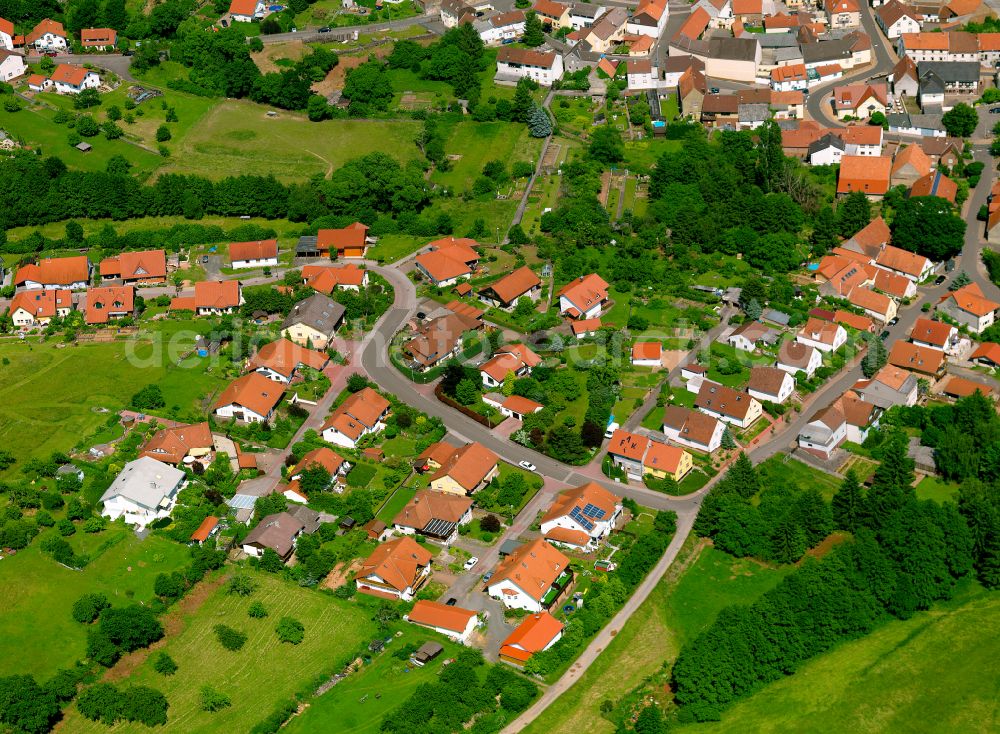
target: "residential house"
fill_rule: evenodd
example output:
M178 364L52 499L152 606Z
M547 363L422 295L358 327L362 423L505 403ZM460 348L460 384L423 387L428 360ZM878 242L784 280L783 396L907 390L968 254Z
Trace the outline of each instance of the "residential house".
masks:
M415 258L417 270L436 286L442 288L455 285L459 279L471 276L477 266L480 256L473 248L477 243L473 240L439 240L438 243L445 243L435 247L436 243L431 243L434 249L428 252L422 253Z
M954 205L958 191L958 186L954 181L939 170L934 170L919 179L911 186L910 197L935 196L947 200Z
M846 327L852 328L862 332L874 333L875 329L875 324L871 318L843 310L839 309L833 315L832 321Z
M145 456L125 464L122 470L99 500L103 507L101 514L114 521L123 516L126 524L142 529L154 521L169 516L175 504L177 495L185 482L185 472L149 457Z
M878 158L882 155L883 137L883 130L881 126L861 125L856 124L838 130L837 135L845 142L845 155L855 157L873 157ZM852 165L863 170L866 164L859 162ZM876 176L875 180L881 182L881 176ZM882 165L880 160L873 165L877 166ZM868 180L862 177L862 181ZM889 179L885 179L886 185Z
M893 365L887 364L869 380L860 380L852 389L865 400L876 405L881 408L886 409L895 405L912 406L916 404L919 393L918 379L916 375Z
M105 258L100 262L99 269L102 281L121 281L125 284L138 285L162 284L166 282L166 258L165 251L161 249L148 251L126 252Z
M544 610L525 617L516 629L504 640L499 649L499 656L502 661L522 668L533 655L549 649L561 639L564 624Z
M659 76L657 68L649 59L628 59L626 67L627 70L626 75L627 85L630 90L653 90L659 88Z
M979 286L973 283L969 284L949 293L941 299L937 305L937 309L968 328L973 333L980 334L994 323L996 311L1000 308L1000 304L985 298Z
M384 428L384 419L389 415L391 403L369 386L360 391L351 395L332 412L321 428L322 438L329 443L350 448L356 448L358 442L363 436L378 432Z
M944 105L945 95L968 96L979 96L982 87L980 77L980 61L922 61L917 64L920 87L920 106L926 111L925 103L929 105ZM934 79L934 89L925 90L926 81ZM925 95L938 95L926 100Z
M500 562L488 583L487 590L490 597L500 600L507 609L524 609L530 612L543 612L555 601L572 578L572 573L569 569L569 559L562 553L542 538L538 538L519 547Z
M524 11L516 9L510 12L496 13L483 20L476 21L474 25L485 45L495 45L505 42L511 42L522 36L525 30L526 16Z
M596 318L583 319L571 322L570 327L574 335L578 340L596 334L602 327L601 318Z
M228 280L226 281L200 281L195 283L193 297L178 297L171 300L170 310L190 310L201 316L233 313L245 302L242 293L242 287L240 281Z
M570 8L570 15L569 20L572 28L578 31L582 29L592 27L597 21L607 10L605 6L582 2L576 2Z
M682 446L704 452L710 453L720 448L725 426L722 421L717 420L710 415L683 407L670 405L665 408L663 419L662 431L668 439Z
M343 321L346 311L345 307L323 294L316 293L295 304L281 326L281 335L301 346L324 350L329 346L338 328Z
M0 48L0 82L8 83L13 80L20 77L26 73L27 68L22 54L2 48Z
M669 15L667 0L642 0L626 24L626 33L651 37L655 39L660 37L666 25Z
M958 138L942 137L928 137L921 139L920 143L925 152L931 157L935 164L940 164L950 169L954 168L961 158L964 145L962 140Z
M40 74L33 74L28 76L27 83L29 91L34 92L42 92L52 88L53 85L50 79Z
M499 457L480 443L472 442L461 447L452 449L451 453L430 477L430 489L464 496L473 494L487 485L499 474Z
M888 225L880 215L873 220L849 239L844 241L841 246L846 252L853 252L863 256L870 261L874 261L883 248L888 244L891 238L891 233Z
M888 89L886 83L870 83L866 84L853 84L835 87L833 93L834 110L838 118L842 120L849 118L867 119L876 113L885 114L888 104Z
M393 526L395 530L406 535L414 535L418 534L431 541L448 546L457 538L459 526L471 523L473 499L463 495L426 489L422 489L417 491L409 501L393 520Z
M86 89L95 89L100 86L101 82L100 76L95 71L71 64L58 64L50 78L55 87L56 92L62 94L78 94Z
M848 300L852 305L862 309L869 316L885 324L896 317L898 306L896 301L888 296L864 287L853 288L848 296Z
M798 435L797 440L798 446L805 451L825 460L829 460L837 448L846 440L847 434L846 420L842 411L835 405L831 405L822 409L815 414Z
M364 258L367 253L368 246L376 240L368 235L369 226L356 222L346 227L338 229L320 229L317 233L316 248L321 253L336 254L336 258Z
M62 24L47 18L38 23L31 32L26 35L24 39L25 46L33 48L40 52L59 52L68 50L68 37Z
M249 23L264 16L266 7L263 0L231 0L229 11L230 20L233 22L242 22Z
M598 274L590 274L576 279L567 284L558 292L560 313L568 316L573 319L590 319L599 316L608 301L608 284Z
M274 381L257 372L251 372L236 379L222 392L213 406L214 415L225 418L230 418L249 423L270 422L284 394L284 387L276 385Z
M777 404L782 404L793 394L795 387L794 377L787 371L776 367L762 366L752 368L749 382L746 391L754 398L762 402L766 401Z
M218 517L212 516L207 516L190 537L190 542L195 543L199 546L203 546L208 540L219 532L220 528L220 521Z
M403 353L410 359L414 369L425 371L432 369L459 353L463 345L463 334L481 327L482 322L460 314L453 313L435 318L418 328L414 337L403 345Z
M323 370L329 361L329 356L325 353L303 347L284 337L261 346L249 361L248 369L260 374L271 380L284 383L290 383L300 367L306 366L316 370Z
M495 388L502 385L508 374L512 374L516 378L530 375L532 369L542 362L541 358L529 348L521 344L503 346L493 357L481 365L479 369L483 383L487 387Z
M866 194L870 199L879 199L889 190L892 160L887 157L873 157L854 155L844 155L841 160L837 191L838 195L859 191Z
M805 373L807 377L811 379L815 372L822 364L822 352L814 346L795 340L789 340L782 343L780 347L776 366L794 376L800 371Z
M528 78L543 86L550 86L562 77L564 68L562 56L558 53L508 47L502 47L497 55L497 71L494 80L499 82L512 81L522 78Z
M835 323L825 322L815 318L810 318L796 336L796 341L807 346L811 346L823 352L827 353L835 351L845 344L847 339L847 333L843 327Z
M975 351L970 355L970 360L978 365L992 368L996 368L1000 367L1000 345L992 342L986 342L979 345Z
M945 367L945 353L940 350L902 341L896 341L889 354L888 363L927 378L936 379L942 375Z
M355 263L349 263L345 265L335 266L309 265L303 266L301 272L304 284L309 286L319 293L330 295L337 289L350 290L358 292L363 288L367 288L369 280L368 270L360 268Z
M571 9L569 5L558 2L554 0L536 0L532 8L544 26L548 26L553 31L558 30L564 27L572 27L571 14Z
M9 51L13 51L15 47L14 41L15 35L14 24L10 21L0 17L0 49Z
M331 477L331 483L344 476L348 473L352 465L340 455L328 447L318 447L307 452L302 458L289 472L289 479L293 482L300 480L304 470L314 467L319 467L325 470Z
M630 17L628 9L621 7L612 7L606 12L587 30L584 40L590 45L592 53L605 54L612 52L616 46L624 40L626 25Z
M704 101L708 87L703 71L694 68L690 68L682 73L676 86L679 109L680 113L693 119L697 120L701 119ZM677 58L694 58L692 57L673 57Z
M646 436L633 433L620 429L616 429L609 442L607 450L613 464L624 471L630 477L637 480L641 480L644 474L643 461L650 441Z
M643 461L643 474L652 476L657 479L670 479L678 483L693 469L693 459L690 453L678 447L656 440L650 439Z
M249 268L278 267L278 247L276 239L270 239L253 242L246 242L230 243L229 248L229 255L232 268L237 269Z
M135 310L135 286L109 286L92 288L86 292L84 304L85 320L87 324L94 325L105 324L112 320L133 317Z
M645 366L658 368L662 366L662 342L639 342L634 344L632 348L631 359L632 366Z
M467 22L474 23L476 10L464 2L464 0L443 0L440 9L440 19L445 28L453 28Z
M891 173L892 185L911 185L920 178L930 173L933 164L931 160L922 149L919 144L911 144L901 149L894 158Z
M901 98L905 96L916 98L919 93L919 78L916 61L909 57L902 57L894 68L890 77L892 84L892 89L896 97Z
M979 41L976 34L957 31L939 32L901 33L897 43L897 52L900 57L908 56L918 63L925 61L980 61ZM929 21L925 16L925 21Z
M762 407L759 401L748 394L723 385L705 380L695 400L695 408L711 416L742 429L746 429L762 416Z
M102 51L113 51L117 44L117 30L109 28L81 29L81 44L84 49Z
M911 330L909 337L910 341L917 346L938 350L942 352L949 352L958 340L958 329L950 324L925 318L918 318Z
M30 290L37 289L80 290L87 288L93 267L85 255L58 258L44 258L35 263L24 264L18 267L13 283L17 288Z
M829 28L833 29L856 28L860 26L860 7L857 0L829 0L825 5Z
M262 557L267 549L274 551L283 561L287 561L291 556L295 548L295 542L298 537L307 531L307 523L289 512L282 512L263 517L258 524L244 539L242 543L242 551L248 555L258 558Z
M619 497L594 482L589 482L580 486L566 490L557 495L552 505L542 518L540 529L544 538L551 543L586 551L596 550L604 539L609 537L621 515L623 506Z
M776 343L780 337L780 332L758 321L748 321L735 329L726 339L726 343L741 351L754 352L760 344L772 345Z
M908 278L897 273L882 269L877 269L874 280L874 287L879 291L898 299L906 299L915 296L917 292L916 284Z
M517 305L521 298L527 298L534 302L539 300L541 292L541 281L536 273L527 266L522 266L479 291L479 299L491 306L507 312L512 312Z
M842 138L832 133L827 133L809 145L807 152L807 159L810 165L839 165L846 151L846 144Z
M888 244L881 251L875 259L874 264L878 267L901 275L915 282L919 282L924 280L934 273L935 266L928 258Z
M473 632L479 624L479 613L475 611L447 605L442 603L422 599L415 602L412 610L404 616L405 621L427 628L444 635L461 644L469 644L470 639Z
M70 314L73 308L72 293L68 290L45 289L47 290L23 290L15 294L10 304L8 312L15 328L32 328L38 326L45 326L56 316L62 318Z
M360 592L410 601L430 576L432 555L408 535L380 544L364 562L357 573L356 580L357 587Z
M208 422L202 422L191 425L180 425L159 429L149 438L140 450L139 457L147 456L166 464L175 466L205 459L214 451L214 440ZM184 461L190 457L192 462Z
M921 28L920 22L922 17L913 7L896 0L891 0L875 10L875 19L881 29L889 40L898 38L904 33L919 33Z
M518 421L523 421L526 416L536 413L544 409L544 405L524 397L516 395L512 395L503 399L497 406L503 415ZM486 396L484 396L484 402L486 402Z

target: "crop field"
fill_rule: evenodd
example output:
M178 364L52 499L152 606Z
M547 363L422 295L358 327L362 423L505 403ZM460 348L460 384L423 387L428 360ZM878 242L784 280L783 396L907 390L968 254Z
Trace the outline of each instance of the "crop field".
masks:
M93 560L81 571L74 571L58 564L39 550L38 538L27 548L0 561L0 668L2 675L31 674L43 681L60 668L71 666L86 653L86 628L71 617L71 606L84 593L103 592L114 605L151 601L155 576L162 572L169 573L183 567L188 561L187 547L155 536L139 541L131 531L119 525L111 525L108 530L94 535L78 534L68 540L75 550L90 555Z
M148 659L122 682L126 684L147 685L162 691L169 701L168 722L162 731L189 734L204 732L248 732L277 706L311 684L319 675L334 673L352 652L361 649L375 632L367 610L359 604L337 600L313 590L305 589L265 573L253 574L259 586L249 598L227 594L224 586L217 589L201 606L184 620L184 631L168 639L163 648L178 664L177 674L167 677L157 674ZM290 616L304 623L305 638L298 646L278 641L274 627L283 616ZM232 706L211 714L200 709L200 688L207 684L231 697ZM224 649L218 642L212 628L222 622L248 635L245 646L236 652ZM81 733L110 731L107 726L86 720L73 708L67 713L66 730ZM259 599L270 613L265 619L250 619L246 613L250 603ZM149 732L148 728L138 724L120 724L114 732Z
M331 120L318 123L309 122L304 115L281 110L273 119L267 116L268 108L248 102L227 100L218 104L195 124L185 137L173 146L173 156L160 172L195 174L211 178L245 174L272 175L284 181L301 181L318 174L328 175L348 160L374 152L383 152L404 162L420 155L413 141L420 123L409 121Z

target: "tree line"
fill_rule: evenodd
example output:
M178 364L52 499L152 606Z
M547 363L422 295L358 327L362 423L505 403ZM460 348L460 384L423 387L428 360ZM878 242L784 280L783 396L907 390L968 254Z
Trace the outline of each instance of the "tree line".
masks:
M711 626L682 649L671 673L680 720L717 720L725 706L756 691L771 682L794 673L801 664L842 641L862 637L892 618L903 619L953 595L957 581L973 571L976 544L967 522L954 504L917 500L913 487L913 462L907 456L906 434L894 433L885 438L881 461L867 490L849 472L829 507L834 527L852 534L822 559L808 558L776 587L749 605L734 605L723 610ZM728 480L752 480L743 463Z

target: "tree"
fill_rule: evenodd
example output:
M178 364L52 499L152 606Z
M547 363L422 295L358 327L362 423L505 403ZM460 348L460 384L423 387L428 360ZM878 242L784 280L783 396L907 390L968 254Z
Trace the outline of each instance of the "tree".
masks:
M77 119L75 132L84 137L95 137L100 131L100 127L94 118L90 115L82 115Z
M279 573L284 567L284 562L275 550L270 548L266 548L262 556L260 564L261 568L266 571L272 573Z
M526 124L530 122L534 109L534 103L531 94L531 90L528 78L521 77L518 81L512 103L512 111L511 115L512 121L524 123Z
M226 590L228 594L242 597L246 597L252 594L258 585L248 576L240 574L232 577L229 582Z
M39 734L49 732L59 717L60 707L53 693L41 687L31 675L15 675L0 678L0 721L5 729L32 734Z
M384 65L377 61L368 61L348 71L343 92L343 96L351 101L347 111L351 116L362 117L375 113L386 111L393 97L392 86Z
M884 343L879 336L868 333L865 338L869 347L862 361L862 371L865 377L870 379L883 367L887 364L888 358L888 353Z
M979 121L978 113L973 107L961 101L942 116L942 123L950 136L965 138L971 137L975 131Z
M964 220L954 213L952 206L947 200L933 196L925 197L911 197L904 200L897 206L891 227L893 244L899 247L924 256L933 261L940 262L955 256L963 249L966 224Z
M203 711L212 713L231 706L232 704L231 699L226 695L208 685L203 685L200 690L200 704Z
M725 427L721 439L721 447L728 450L736 449L737 445L728 427Z
M65 240L66 244L75 247L83 243L84 236L83 227L78 222L71 220L65 224Z
M119 31L124 31L129 23L129 18L126 6L126 0L106 0L103 8L102 21L103 26L115 29Z
M471 405L476 403L480 398L479 385L474 381L470 379L464 379L456 386L455 396L458 401L464 405Z
M82 596L74 602L72 609L72 615L75 620L82 624L89 624L95 621L103 610L109 607L110 603L105 595L101 593L89 593Z
M545 110L539 106L535 105L532 111L528 122L530 133L532 137L541 138L547 137L552 134L552 124Z
M811 241L816 252L821 253L827 252L839 244L838 225L833 209L829 206L823 206L817 214L814 221Z
M489 514L480 519L480 527L483 531L495 533L499 532L501 529L501 524L499 518L495 515Z
M528 47L537 47L544 43L544 37L542 24L535 11L529 10L525 15L525 30L521 41Z
M213 627L217 639L224 648L231 651L238 651L243 647L247 639L247 635L233 628L223 624L218 624Z
M871 204L864 192L854 191L843 199L837 209L837 218L840 235L844 237L851 237L870 223L871 219Z
M99 617L99 631L126 653L149 645L163 637L164 630L152 608L134 605L122 607L112 607L104 610Z
M130 172L132 165L127 159L120 155L115 155L110 158L106 165L106 173L115 176L127 176Z
M140 390L140 391L133 395L130 401L130 406L133 410L142 411L149 411L165 407L166 404L160 387L156 384L150 384Z
M757 162L758 180L762 188L767 192L774 191L778 186L778 182L783 178L787 165L787 160L784 155L782 147L782 135L780 127L774 120L767 120L756 130L757 136Z
M873 126L879 126L888 129L888 123L885 114L877 110L876 112L872 113L869 119L869 124Z
M304 638L304 626L301 622L294 618L286 616L281 619L276 627L276 633L280 641L292 644L297 646Z
M621 134L618 129L609 125L605 125L598 128L592 133L588 151L591 158L610 166L623 161L625 152L624 145Z
M971 280L964 270L963 271L959 271L948 286L948 291L954 291L965 286L970 284Z
M157 142L162 143L171 140L172 136L170 129L165 125L160 125L157 129L155 133L155 138Z
M101 105L101 100L99 92L93 88L88 88L83 90L78 94L74 96L73 103L74 109L86 109L99 106Z
M160 651L154 659L153 666L154 670L158 673L165 676L170 676L177 672L178 667L176 663L170 655L164 651Z
M268 612L262 601L256 600L252 602L248 608L248 616L255 619L260 619L268 616Z
M357 373L353 373L348 377L346 385L349 392L354 393L359 392L369 385L368 379L364 375Z
M302 471L298 479L301 490L308 496L312 493L324 491L329 488L332 480L330 472L320 464L312 464Z
M329 118L331 114L331 108L324 97L317 95L311 95L308 101L307 108L307 114L310 121L318 122Z
M853 469L849 469L846 473L840 487L831 500L831 508L833 519L837 527L853 532L863 525L863 521L867 514L864 499L861 490L861 486Z

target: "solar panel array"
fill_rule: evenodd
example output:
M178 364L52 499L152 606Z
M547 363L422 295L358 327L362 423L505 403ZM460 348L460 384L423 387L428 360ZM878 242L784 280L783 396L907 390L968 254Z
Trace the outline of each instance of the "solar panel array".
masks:
M598 520L603 519L606 514L604 510L590 503L588 503L583 509L583 513L586 517Z
M594 522L583 515L579 507L574 507L570 513L570 517L580 524L583 528L589 532L594 528Z

